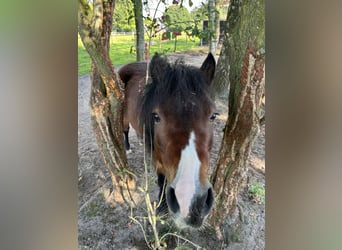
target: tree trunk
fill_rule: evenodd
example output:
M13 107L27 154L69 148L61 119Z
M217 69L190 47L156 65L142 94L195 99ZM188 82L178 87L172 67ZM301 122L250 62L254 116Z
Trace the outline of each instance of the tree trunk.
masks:
M177 46L177 35L175 35L174 49L173 53L174 52L176 52Z
M208 3L208 9L209 14L208 21L208 28L209 34L208 32L209 52L211 52L214 56L216 52L216 44L217 44L216 40L216 36L215 21L216 17L215 10L216 10L215 5L215 0L209 0Z
M218 237L222 239L220 226L225 217L233 214L236 208L238 194L241 187L244 183L247 172L247 161L251 148L260 128L262 95L264 94L265 76L265 69L264 24L265 20L264 9L264 0L233 0L230 5L227 17L227 28L225 34L225 41L221 52L222 60L229 63L229 70L217 71L216 78L226 79L229 72L230 91L229 89L229 116L224 131L224 135L220 150L216 168L211 178L216 196L215 206L212 212L210 220L217 232Z
M215 49L215 54L218 49L219 40L220 34L220 19L219 4L220 0L215 0L215 6L214 11L215 9L214 26L214 31L215 37L214 35ZM214 53L213 55L215 55Z
M217 63L215 77L213 80L212 84L210 86L210 91L212 98L214 98L218 97L223 98L226 100L228 99L229 73L229 66L228 45L228 30L227 32L228 27L226 25L225 30L225 34L219 57Z
M93 6L89 5L87 0L79 0L78 5L78 30L84 45L92 60L92 67L91 78L92 82L90 99L91 113L91 119L99 148L105 163L111 172L114 189L114 198L119 202L127 201L131 203L130 189L135 188L134 172L129 168L123 143L123 125L122 120L124 95L122 83L116 72L109 57L110 37L114 5L114 0L95 0Z
M142 13L142 1L140 0L132 0L134 5L134 14L136 30L136 60L139 61L144 61L144 51L145 47L144 34L144 22Z

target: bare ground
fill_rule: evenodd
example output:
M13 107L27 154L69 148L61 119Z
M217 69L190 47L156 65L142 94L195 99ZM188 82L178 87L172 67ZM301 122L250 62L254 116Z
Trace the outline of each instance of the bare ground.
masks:
M102 160L93 131L90 120L89 98L90 90L90 79L89 74L78 78L78 191L78 233L79 249L149 249L145 241L143 230L128 217L132 215L142 223L147 241L152 241L153 237L152 231L144 219L138 218L146 216L144 199L141 199L133 209L124 204L119 204L112 199L111 192L111 181L109 173ZM224 242L219 242L215 237L215 233L208 225L200 230L178 232L167 220L165 225L159 225L159 234L175 233L192 242L191 244L180 238L171 236L165 238L169 249L184 247L181 249L195 249L201 247L207 249L265 249L265 204L256 199L261 197L251 197L247 187L258 183L264 188L265 180L265 131L263 126L252 150L248 163L248 173L247 184L241 191L239 197L239 208L233 218L226 218L223 222L223 227ZM215 100L220 115L215 123L214 143L211 155L211 167L213 167L218 153L225 123L227 116L227 106L225 100ZM130 132L130 139L133 152L127 156L129 163L134 169L142 177L144 172L143 161L143 150L136 137L135 132ZM170 62L182 56L185 62L199 67L206 55L202 54L175 54L169 56ZM156 179L153 174L150 179L152 200L157 200L157 192Z

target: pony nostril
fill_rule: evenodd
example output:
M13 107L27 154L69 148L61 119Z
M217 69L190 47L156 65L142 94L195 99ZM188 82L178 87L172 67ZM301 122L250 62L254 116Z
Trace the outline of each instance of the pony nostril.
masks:
M167 198L167 202L170 209L173 213L177 213L179 210L179 206L175 193L175 189L171 187L170 187L168 191L166 196Z

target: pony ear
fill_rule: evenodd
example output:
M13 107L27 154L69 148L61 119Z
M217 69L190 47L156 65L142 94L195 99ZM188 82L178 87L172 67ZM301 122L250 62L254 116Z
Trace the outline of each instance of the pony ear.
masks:
M155 53L155 54L151 60L149 68L151 77L154 81L155 80L159 79L159 76L163 75L169 66L169 64L166 59L162 58L158 53Z
M205 60L200 68L201 71L206 75L209 80L210 84L212 80L213 80L215 71L216 64L214 56L209 52L209 53Z

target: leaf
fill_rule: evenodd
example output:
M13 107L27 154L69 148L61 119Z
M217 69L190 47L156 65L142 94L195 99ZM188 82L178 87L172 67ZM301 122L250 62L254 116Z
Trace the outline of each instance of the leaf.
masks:
M133 20L134 16L135 15L131 15L128 17L127 24L130 25L131 21L132 18Z
M192 31L191 35L194 36L199 36L200 34L199 29L196 27L198 26L194 27L194 29Z
M169 15L166 15L165 18L167 24L169 25L171 21L171 19Z
M192 7L193 6L193 2L190 0L189 1L189 6Z

